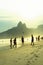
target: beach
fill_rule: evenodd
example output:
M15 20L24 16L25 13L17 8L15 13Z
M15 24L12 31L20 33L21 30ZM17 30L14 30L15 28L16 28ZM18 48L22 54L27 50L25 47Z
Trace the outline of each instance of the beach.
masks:
M24 42L24 46L22 46L18 48L14 48L10 49L9 44L8 46L0 47L0 65L43 65L43 40L39 41L40 42L36 41L34 44L36 45L32 46L29 42L29 44L27 43L26 45Z

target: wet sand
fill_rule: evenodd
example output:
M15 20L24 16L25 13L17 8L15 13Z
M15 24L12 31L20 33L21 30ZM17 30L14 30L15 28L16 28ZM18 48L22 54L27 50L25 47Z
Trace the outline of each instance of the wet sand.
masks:
M43 65L43 41L39 41L41 42L35 42L35 44L36 45L32 46L29 44L25 44L25 45L18 48L12 48L11 50L9 46L1 47L0 48L0 65Z

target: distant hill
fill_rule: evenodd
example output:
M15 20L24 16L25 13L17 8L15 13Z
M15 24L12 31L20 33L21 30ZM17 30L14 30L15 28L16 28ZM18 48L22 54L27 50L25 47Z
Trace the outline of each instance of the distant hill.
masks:
M26 27L26 24L24 24L20 22L19 22L17 26L18 27L14 27L8 30L1 33L0 34L0 38L9 38L14 37L12 38L17 37L21 37L23 35L24 36L28 36L32 34L43 34L43 25L40 25L36 28L38 29L34 29L30 28L32 29Z
M39 25L37 28L37 32L38 34L42 34L43 36L43 25Z
M23 25L20 21L17 26L18 27L14 27L8 30L1 33L0 34L0 38L5 38L16 37L14 36L19 37L23 35L26 36L27 35L28 36L30 28L29 30L24 23Z

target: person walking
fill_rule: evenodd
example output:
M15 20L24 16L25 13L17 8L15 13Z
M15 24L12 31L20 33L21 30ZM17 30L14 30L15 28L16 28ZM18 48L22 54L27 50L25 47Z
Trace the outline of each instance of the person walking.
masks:
M24 45L24 39L23 35L21 39L22 41L22 45Z
M13 43L14 43L13 48L14 46L17 47L16 38L14 38Z
M31 45L34 45L34 38L32 33L31 38Z
M10 40L10 48L12 48L12 37Z

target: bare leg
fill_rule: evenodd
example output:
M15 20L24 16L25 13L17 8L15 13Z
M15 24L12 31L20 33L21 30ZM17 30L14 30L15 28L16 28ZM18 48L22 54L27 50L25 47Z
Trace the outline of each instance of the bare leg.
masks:
M32 46L32 41L31 44Z
M34 41L33 44L34 46Z

